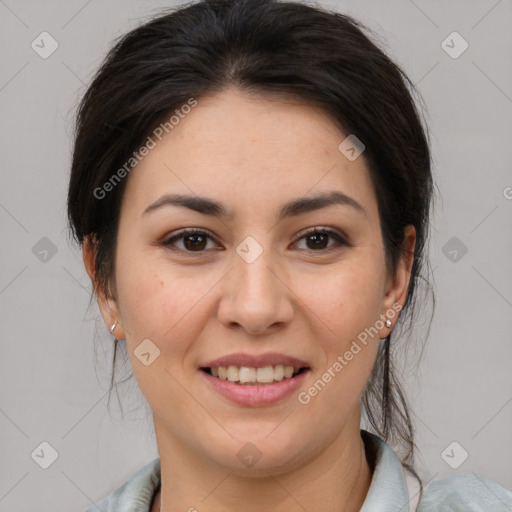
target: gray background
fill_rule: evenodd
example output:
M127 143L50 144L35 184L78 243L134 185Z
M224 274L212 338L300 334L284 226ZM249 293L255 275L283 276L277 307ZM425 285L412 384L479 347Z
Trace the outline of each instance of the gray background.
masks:
M1 178L0 199L0 345L0 511L25 512L31 510L80 511L113 490L157 453L147 407L134 381L120 387L125 420L113 395L111 418L106 409L112 351L112 343L95 304L88 310L90 284L82 264L81 253L68 241L66 229L66 190L69 171L73 109L114 38L134 27L159 7L173 5L167 1L56 1L0 0L0 35L2 62L0 69ZM402 362L417 433L419 473L427 480L458 472L475 472L512 489L512 369L512 274L510 267L512 248L512 58L512 4L511 0L451 1L330 1L321 3L356 17L378 33L389 55L402 65L419 89L427 106L439 195L430 248L437 304L432 329L417 371L416 356ZM60 46L48 59L42 59L30 46L43 30L49 32ZM466 462L452 470L441 455L454 440L470 454ZM449 56L440 44L455 30L470 44L459 58ZM44 440L58 452L58 459L44 470L30 456ZM55 245L56 253L41 253L49 241ZM456 445L450 459L459 460L463 451ZM418 347L427 329L418 325ZM120 366L117 378L130 374ZM448 44L460 49L460 41ZM468 252L461 257L462 243Z

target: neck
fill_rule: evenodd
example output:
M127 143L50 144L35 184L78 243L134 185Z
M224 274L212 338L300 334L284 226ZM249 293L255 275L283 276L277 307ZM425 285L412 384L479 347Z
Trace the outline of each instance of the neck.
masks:
M367 461L364 443L360 435L359 426L346 431L312 461L288 473L279 473L268 470L263 477L249 477L237 475L227 469L205 464L204 459L196 459L181 445L169 436L168 432L163 436L163 426L154 418L161 463L161 489L156 498L151 512L172 512L185 510L207 512L226 512L239 509L241 503L245 512L254 512L268 509L283 512L295 512L307 510L318 512L358 512L362 506L371 482L372 470Z

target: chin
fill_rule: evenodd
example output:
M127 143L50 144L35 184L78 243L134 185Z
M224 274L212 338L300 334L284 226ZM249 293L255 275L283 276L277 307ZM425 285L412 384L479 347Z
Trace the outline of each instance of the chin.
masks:
M271 474L278 474L285 473L300 466L307 459L306 448L299 443L293 443L289 440L293 439L289 431L283 430L280 435L268 436L272 429L261 429L257 432L253 425L254 437L248 431L242 436L236 432L230 431L234 438L228 442L218 444L219 449L210 455L212 460L237 475L247 477L267 477ZM278 423L274 423L274 429ZM303 432L300 438L304 438Z

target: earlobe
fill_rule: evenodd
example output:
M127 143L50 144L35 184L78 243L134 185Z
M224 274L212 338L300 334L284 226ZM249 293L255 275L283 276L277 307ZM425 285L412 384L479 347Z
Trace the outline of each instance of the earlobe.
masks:
M118 323L118 320L116 320L112 325L110 328L110 333L116 340L117 338L114 332Z

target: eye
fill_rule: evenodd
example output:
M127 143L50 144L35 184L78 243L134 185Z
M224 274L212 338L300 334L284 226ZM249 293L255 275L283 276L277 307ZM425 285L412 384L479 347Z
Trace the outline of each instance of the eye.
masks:
M163 241L162 245L171 249L184 252L193 252L200 253L207 249L207 245L208 239L213 240L213 238L207 231L191 228L182 230L171 237ZM298 241L311 239L313 244L305 249L314 251L312 252L329 251L337 246L346 246L350 247L351 245L345 238L336 232L329 229L319 228L314 228L301 236ZM336 241L334 246L328 246L329 239ZM177 246L177 242L183 242L182 248Z
M203 252L206 248L208 238L209 239L214 239L206 231L194 229L184 229L173 236L163 241L162 245L168 247L172 250L179 250L187 252ZM176 241L184 241L182 248L176 248Z
M318 252L322 250L329 250L333 249L333 246L327 247L329 239L335 240L337 244L334 244L334 247L339 246L352 246L346 239L334 231L328 229L320 228L321 229L315 228L302 235L299 239L299 241L304 239L312 241L312 244L305 250L313 250L313 252Z

